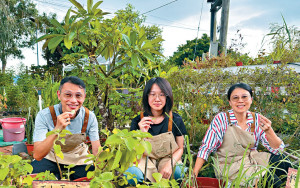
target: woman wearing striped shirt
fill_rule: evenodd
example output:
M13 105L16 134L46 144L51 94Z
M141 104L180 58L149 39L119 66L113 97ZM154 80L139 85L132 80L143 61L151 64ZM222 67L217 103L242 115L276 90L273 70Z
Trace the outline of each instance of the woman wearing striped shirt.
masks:
M204 163L212 152L215 152L218 159L218 168L215 169L216 175L221 178L228 175L230 181L233 181L238 175L240 166L244 165L245 178L240 185L254 185L260 177L255 177L251 183L246 181L251 175L265 167L269 164L276 164L280 168L286 171L276 170L274 176L269 178L269 179L275 187L280 187L280 185L286 181L286 177L279 179L280 176L286 174L287 169L290 167L290 163L280 162L284 157L280 154L284 148L284 142L277 136L272 128L272 122L267 118L260 114L251 112L249 110L253 100L252 95L252 90L249 85L243 83L239 83L232 85L228 91L227 96L232 109L226 112L222 112L216 115L206 133L198 152L197 159L193 171L196 177ZM257 148L260 141L264 147L268 149L269 152L258 152ZM222 174L224 168L229 168L226 174ZM242 159L245 152L246 150L246 155L243 161ZM265 175L264 171L261 175Z

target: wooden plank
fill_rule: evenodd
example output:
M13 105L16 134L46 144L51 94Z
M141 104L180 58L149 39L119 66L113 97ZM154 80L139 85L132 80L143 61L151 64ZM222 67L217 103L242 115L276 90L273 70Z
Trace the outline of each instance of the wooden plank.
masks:
M290 168L288 170L287 182L286 183L286 188L294 188L296 183L297 171L296 169ZM298 186L300 185L300 181L299 179Z
M89 188L89 182L79 182L61 181L34 181L32 182L33 188Z

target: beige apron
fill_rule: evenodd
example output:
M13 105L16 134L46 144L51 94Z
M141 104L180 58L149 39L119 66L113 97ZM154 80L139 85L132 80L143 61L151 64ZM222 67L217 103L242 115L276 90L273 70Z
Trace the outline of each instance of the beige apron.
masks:
M62 159L54 154L54 149L52 148L49 153L45 156L45 158L54 162L56 162L56 159L59 164L64 164L68 165L70 164L81 165L92 164L92 160L86 163L84 162L87 158L88 159L86 155L88 155L88 147L86 143L85 145L86 138L86 134L85 134L88 122L89 115L89 111L86 107L85 110L85 114L84 123L82 127L81 133L79 134L66 135L64 138L65 138L65 145L63 145L59 142L56 142L56 144L59 144L63 153L64 157L64 159ZM54 125L55 128L57 120L57 119L55 111L53 106L49 107Z
M145 139L145 140L150 142L152 146L152 149L151 154L148 155L147 167L147 171L146 175L148 179L152 182L155 182L155 180L152 176L153 173L158 173L164 166L167 162L171 162L172 157L171 157L174 152L179 148L172 132L172 127L173 121L172 117L172 112L170 112L168 126L168 132L160 134L151 138ZM138 168L145 174L146 161L147 157L144 155L140 161L138 163ZM181 160L176 162L177 161L173 160L173 166L174 168L176 164L181 164L182 162ZM142 111L140 115L141 119L144 117Z
M270 155L270 153L264 152L259 152L256 150L250 150L250 148L254 147L255 141L254 137L255 121L255 115L256 114L252 113L253 117L253 122L251 126L251 132L248 132L238 127L231 124L230 119L229 113L227 111L227 116L229 123L229 125L224 136L222 144L220 148L219 147L216 153L218 158L218 163L219 169L215 169L216 174L219 178L223 178L223 170L224 170L226 155L227 157L227 161L225 175L228 173L228 177L230 181L233 181L237 176L239 172L240 166L242 165L242 161L244 153L248 145L250 145L246 153L245 158L243 164L243 174L245 171L245 175L243 179L249 179L246 177L249 177L256 172L262 169L262 166L267 168ZM251 184L254 185L259 177L255 177ZM241 185L245 185L245 181L241 181ZM265 172L261 174L263 176ZM227 171L229 167L229 171Z

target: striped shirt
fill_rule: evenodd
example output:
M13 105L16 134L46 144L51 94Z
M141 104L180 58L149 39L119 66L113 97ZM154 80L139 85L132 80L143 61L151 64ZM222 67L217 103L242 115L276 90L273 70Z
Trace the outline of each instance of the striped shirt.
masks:
M224 136L228 126L228 121L227 116L225 112L221 112L215 116L204 137L197 156L206 160L207 160L210 153L214 152L222 145L223 139ZM283 150L285 146L283 142L281 144L279 148L275 149L274 149L270 146L265 133L259 126L260 114L256 113L255 114L255 127L254 136L255 142L254 147L250 149L252 150L256 150L258 146L259 142L261 142L264 147L274 154L279 154L279 152ZM247 123L248 127L245 131L251 132L251 125L253 122L253 118L252 114L249 110L247 113L247 120L246 125ZM233 110L229 110L230 120L230 121L233 125L242 128L237 124L237 120L233 112Z

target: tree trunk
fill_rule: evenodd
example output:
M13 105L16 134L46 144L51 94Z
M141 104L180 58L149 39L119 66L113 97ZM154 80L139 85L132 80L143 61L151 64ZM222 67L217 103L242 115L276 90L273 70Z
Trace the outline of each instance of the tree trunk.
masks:
M1 58L2 66L2 73L5 73L6 63L7 65L6 57L2 56Z

